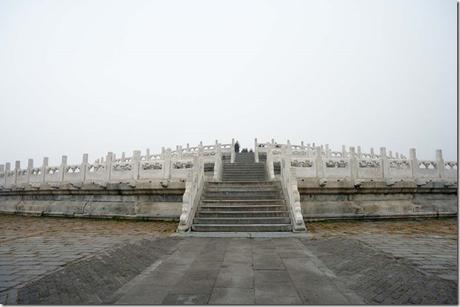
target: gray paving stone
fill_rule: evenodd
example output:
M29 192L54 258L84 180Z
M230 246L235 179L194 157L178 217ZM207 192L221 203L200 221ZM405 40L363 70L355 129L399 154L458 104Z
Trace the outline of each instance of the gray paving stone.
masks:
M238 305L247 304L255 304L256 300L255 299L255 294L253 289L237 288L214 288L210 299L209 304L240 304Z
M290 282L291 280L289 275L287 271L285 270L258 270L254 271L254 276L255 282L256 284L267 283L276 283L278 282L283 283Z
M244 273L237 273L229 271L221 271L217 277L216 284L215 282L215 287L224 288L239 288L252 289L254 286L254 272L251 270L249 270Z
M203 305L208 303L210 296L210 294L186 294L170 293L163 299L162 304L167 305L193 304Z
M168 295L169 287L154 287L149 284L139 284L131 290L130 288L130 292L121 297L115 304L127 304L131 305L136 304L145 304L150 305L157 304L161 304L167 295Z

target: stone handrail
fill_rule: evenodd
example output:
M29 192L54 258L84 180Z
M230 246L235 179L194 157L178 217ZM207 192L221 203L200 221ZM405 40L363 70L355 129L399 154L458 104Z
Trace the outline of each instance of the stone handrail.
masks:
M44 158L42 166L34 167L33 159L29 159L27 168L21 168L18 160L12 170L10 162L0 166L0 189L5 189L29 187L34 188L45 188L49 186L57 187L62 184L71 184L77 188L85 183L95 183L103 186L109 183L128 183L134 187L137 181L159 180L166 184L170 180L182 180L186 179L188 172L193 166L193 157L202 156L205 163L222 163L222 154L229 154L231 144L217 144L205 146L200 144L195 151L179 148L181 152L190 154L178 154L177 150L173 152L169 149L162 150L162 154L150 154L149 149L143 156L140 151L134 151L132 157L127 157L124 153L118 158L110 151L105 158L100 158L92 163L88 161L88 154L84 154L81 164L68 164L66 155L62 157L61 165L55 166L48 165L48 158ZM217 165L215 178L221 178L221 166Z
M290 162L286 156L281 161L281 170L280 179L283 192L287 201L292 223L293 231L305 231L306 229L301 210L300 201L300 195L297 188L297 181L291 170Z
M204 171L204 160L200 157L194 157L194 166L186 183L186 188L183 197L182 211L178 228L178 231L183 232L187 231L191 228L192 221L199 203L201 194L203 189L205 180Z
M274 162L280 162L286 157L294 170L296 178L316 178L323 187L329 179L339 180L348 179L357 187L363 182L370 181L384 181L391 185L398 181L415 181L419 186L434 181L443 182L447 185L451 185L457 182L457 161L444 161L441 150L436 150L436 160L417 160L415 149L410 149L410 159L398 153L394 156L390 151L388 155L385 147L380 148L380 154L375 154L373 149L370 154L362 153L360 147L356 152L354 147L350 147L348 151L343 148L341 152L331 151L326 145L326 150L320 146L306 150L299 155L299 145L284 144L268 143L258 143L256 138L256 156L261 152L265 152L267 157L266 166L268 177L271 181L276 177L272 174Z

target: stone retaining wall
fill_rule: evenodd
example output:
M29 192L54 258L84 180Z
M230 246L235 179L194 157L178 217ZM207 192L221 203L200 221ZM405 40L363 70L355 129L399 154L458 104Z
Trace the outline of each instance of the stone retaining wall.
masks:
M133 188L126 184L109 184L104 187L94 184L88 184L77 188L70 186L57 188L21 189L0 192L0 213L11 214L45 216L134 219L159 220L179 220L182 208L182 196L185 190L185 182L170 182L166 187L157 182L147 184ZM384 182L367 182L358 187L345 180L337 182L328 182L323 188L314 180L304 180L298 182L298 188L301 198L302 212L305 220L340 219L385 218L398 218L420 216L446 216L457 215L457 185L447 186L439 182L431 182L419 187L413 182L397 182L391 185Z
M399 181L390 186L384 182L367 182L356 188L346 181L328 183L326 187L319 187L317 182L309 181L303 181L298 184L298 189L301 196L301 202L302 212L305 220L354 219L379 218L397 218L431 216L456 216L458 207L457 185L447 186L440 182L431 182L418 187L415 182Z
M0 213L11 214L45 216L79 217L98 218L140 219L151 220L178 220L182 210L182 196L185 190L184 183L177 182L166 187L153 185L143 188L131 188L127 185L115 184L103 188L96 185L86 185L78 189L51 189L8 191L0 191Z

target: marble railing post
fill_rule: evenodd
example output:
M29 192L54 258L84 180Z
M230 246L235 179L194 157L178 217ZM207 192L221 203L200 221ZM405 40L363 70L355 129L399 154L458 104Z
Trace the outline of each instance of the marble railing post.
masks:
M232 139L231 155L231 161L229 162L234 163L235 161L235 141L233 137Z
M416 150L415 148L411 148L409 151L410 163L412 173L412 177L415 179L416 179L418 174L417 175L418 163L416 155Z
M17 185L18 173L20 169L20 161L15 161L14 177L14 185Z
M376 158L375 157L374 148L370 148L370 154L372 159Z
M0 183L0 188L3 184L4 186L4 181L6 177L4 166L3 164L0 164L0 173L3 173L4 176L2 181Z
M126 157L125 152L122 152L121 158L122 162L124 161ZM113 159L113 156L112 157Z
M110 182L111 180L112 174L112 170L113 154L112 152L108 152L107 154L106 163L106 168L105 166L106 172L106 182ZM124 154L125 153L121 154L124 155Z
M356 158L361 159L362 157L361 147L359 146L357 146L357 151L355 159Z
M358 177L358 161L359 155L356 154L355 149L354 147L350 147L349 159L350 167L350 177L352 182L356 182L355 181Z
M329 147L329 144L325 144L325 156L326 158L330 158L331 155Z
M346 158L347 157L346 146L344 145L342 145L342 158Z
M161 156L160 154L161 159L165 159L165 147L162 147L161 152Z
M59 178L60 176L59 181L62 182L64 181L65 173L66 173L67 161L67 156L63 155L61 159L60 171Z
M213 178L215 181L219 181L221 180L222 164L222 156L221 145L217 143L216 146L216 151L214 167L214 171Z
M139 178L139 172L141 156L141 151L137 150L136 149L133 153L132 166L133 166L132 171L132 177L134 180L138 180Z
M11 170L11 166L10 162L6 162L5 167L5 174L4 181L5 185L7 184L7 180L9 173Z
M381 147L380 150L381 161L382 167L382 177L384 178L388 178L389 176L389 164L388 159L386 153L386 149L385 147Z
M48 167L49 159L48 157L44 157L43 159L42 170L42 178L41 182L44 183L46 182L47 169Z
M86 177L88 166L88 153L85 153L83 154L82 163L80 167L81 181L81 182L85 182L86 181Z
M150 150L148 147L146 150L146 156L145 160L148 161L150 160Z
M182 159L183 158L182 147L180 144L177 148L177 155L178 159Z
M284 147L286 147L284 151L283 155L289 157L289 159L291 158L292 154L292 147L290 141L291 140L287 140L287 145ZM289 166L290 164L290 159L289 161Z
M167 149L166 150L164 156L163 175L163 179L170 179L171 175L171 149L169 148Z
M33 159L28 159L28 163L27 176L27 184L31 183L30 182L30 177L32 172L33 166Z
M273 159L272 144L269 144L268 147L267 152L266 165L267 169L267 173L269 180L273 180L275 177L274 172Z
M254 143L254 149L255 163L258 163L259 161L259 150L258 145L257 138L255 138Z
M440 178L445 178L445 174L444 170L445 170L444 160L442 154L442 150L438 149L437 151L436 149L436 166L439 179Z
M324 168L322 156L321 149L322 148L318 146L317 148L316 146L316 155L315 159L316 171L316 177L319 178L323 178L324 176Z
M392 160L394 158L391 150L389 150L389 156Z

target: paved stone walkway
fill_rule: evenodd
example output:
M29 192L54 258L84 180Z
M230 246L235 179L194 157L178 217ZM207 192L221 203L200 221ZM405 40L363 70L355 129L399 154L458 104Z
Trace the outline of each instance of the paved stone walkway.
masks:
M413 221L311 224L311 238L189 238L169 236L174 230L175 224L14 217L0 216L0 303L41 304L93 304L97 303L138 304L177 304L188 303L211 304L398 304L414 303L435 304L456 304L458 300L456 219Z

